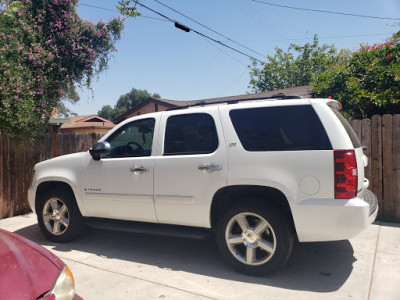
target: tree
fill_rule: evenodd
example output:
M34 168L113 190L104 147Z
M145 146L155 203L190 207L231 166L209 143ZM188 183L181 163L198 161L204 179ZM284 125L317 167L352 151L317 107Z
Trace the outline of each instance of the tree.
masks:
M133 88L131 91L121 96L118 100L116 104L113 109L110 105L103 106L101 110L98 111L98 115L104 118L111 120L115 119L118 116L126 112L130 109L138 105L143 101L151 97L156 98L160 98L160 95L156 93L151 94L146 90L141 90Z
M274 56L267 56L268 62L264 62L259 64L254 59L249 67L251 80L249 86L254 92L260 92L306 85L311 84L313 76L325 71L330 66L337 63L340 59L334 46L325 44L320 47L317 35L315 35L312 44L308 43L302 46L291 44L287 52L279 48L275 48L276 52Z
M69 103L73 104L77 103L80 99L80 97L76 89L75 85L69 84L68 84L66 89L65 91L65 95L60 100L57 104L57 114L66 117L68 117L72 115L76 115L77 114L73 112L68 108L66 107L65 102L69 102Z
M395 43L399 43L400 41L400 31L399 31L395 33L394 33L390 39L388 40ZM398 25L399 27L400 23L396 25Z
M314 90L318 96L325 97L332 97L341 101L345 114L350 118L363 118L370 117L374 114L396 113L400 113L400 43L389 42L381 44L369 46L364 44L359 50L352 53L348 62L343 64L333 65L326 71L315 76L313 86Z
M92 78L107 68L107 64L111 54L115 49L114 44L119 39L123 25L121 19L114 19L106 23L101 21L96 24L80 19L76 12L77 0L32 0L10 1L0 0L0 100L0 131L30 140L44 127L53 110L74 84L90 86Z

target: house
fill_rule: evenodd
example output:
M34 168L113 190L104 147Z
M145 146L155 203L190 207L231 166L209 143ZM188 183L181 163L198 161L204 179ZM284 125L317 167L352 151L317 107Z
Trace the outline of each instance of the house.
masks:
M258 93L216 98L205 99L199 100L181 101L164 99L159 99L151 97L145 100L140 104L134 107L123 114L117 117L113 120L114 124L118 124L123 121L131 117L135 116L149 113L153 112L164 111L170 108L181 106L191 105L201 103L219 102L230 101L234 101L246 99L261 99L265 98L270 97L277 94L294 95L301 96L305 98L314 98L313 90L311 85L304 86L271 91Z
M106 133L115 126L112 122L99 116L95 115L87 115L83 116L75 116L69 118L69 123L63 123L59 131L62 133Z

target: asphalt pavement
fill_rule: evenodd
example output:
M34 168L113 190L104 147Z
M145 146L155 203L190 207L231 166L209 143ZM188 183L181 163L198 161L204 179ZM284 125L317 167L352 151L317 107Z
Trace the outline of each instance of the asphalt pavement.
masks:
M268 299L371 299L400 300L400 224L376 222L355 239L333 242L309 243L297 243L287 266L272 275L261 277L252 277L238 273L225 264L219 255L213 240L197 240L102 230L88 229L79 240L64 244L53 243L45 239L40 232L35 215L31 214L0 220L0 227L21 235L41 245L54 253L67 263L74 274L77 292L85 299Z

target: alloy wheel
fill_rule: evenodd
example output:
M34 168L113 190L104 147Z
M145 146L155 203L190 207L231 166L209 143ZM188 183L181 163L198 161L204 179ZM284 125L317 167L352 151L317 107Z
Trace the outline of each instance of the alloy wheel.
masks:
M52 198L47 200L43 208L42 216L46 228L51 234L56 235L60 235L64 233L68 229L70 218L69 212L67 207L63 201L57 198Z
M276 248L276 236L274 231L270 224L262 217L254 213L244 212L236 215L231 218L226 227L225 234L225 241L231 253L236 259L245 264L254 266L261 265L269 261L274 255Z

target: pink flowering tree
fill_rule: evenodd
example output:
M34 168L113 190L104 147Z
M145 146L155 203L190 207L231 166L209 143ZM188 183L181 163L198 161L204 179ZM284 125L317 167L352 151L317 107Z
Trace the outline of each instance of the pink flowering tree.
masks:
M400 113L400 43L391 41L386 43L371 45L364 45L357 51L353 52L348 60L344 60L341 64L334 65L327 71L315 76L313 87L318 96L326 97L330 96L341 101L345 114L351 118L363 118L370 117L374 114L391 114Z
M123 26L120 19L113 19L107 23L101 21L96 24L80 19L76 12L77 0L34 0L8 1L0 0L0 132L11 134L26 139L33 139L37 133L43 129L57 104L66 94L70 86L76 84L90 86L91 80L107 67L110 56L115 49L114 44L119 38Z

